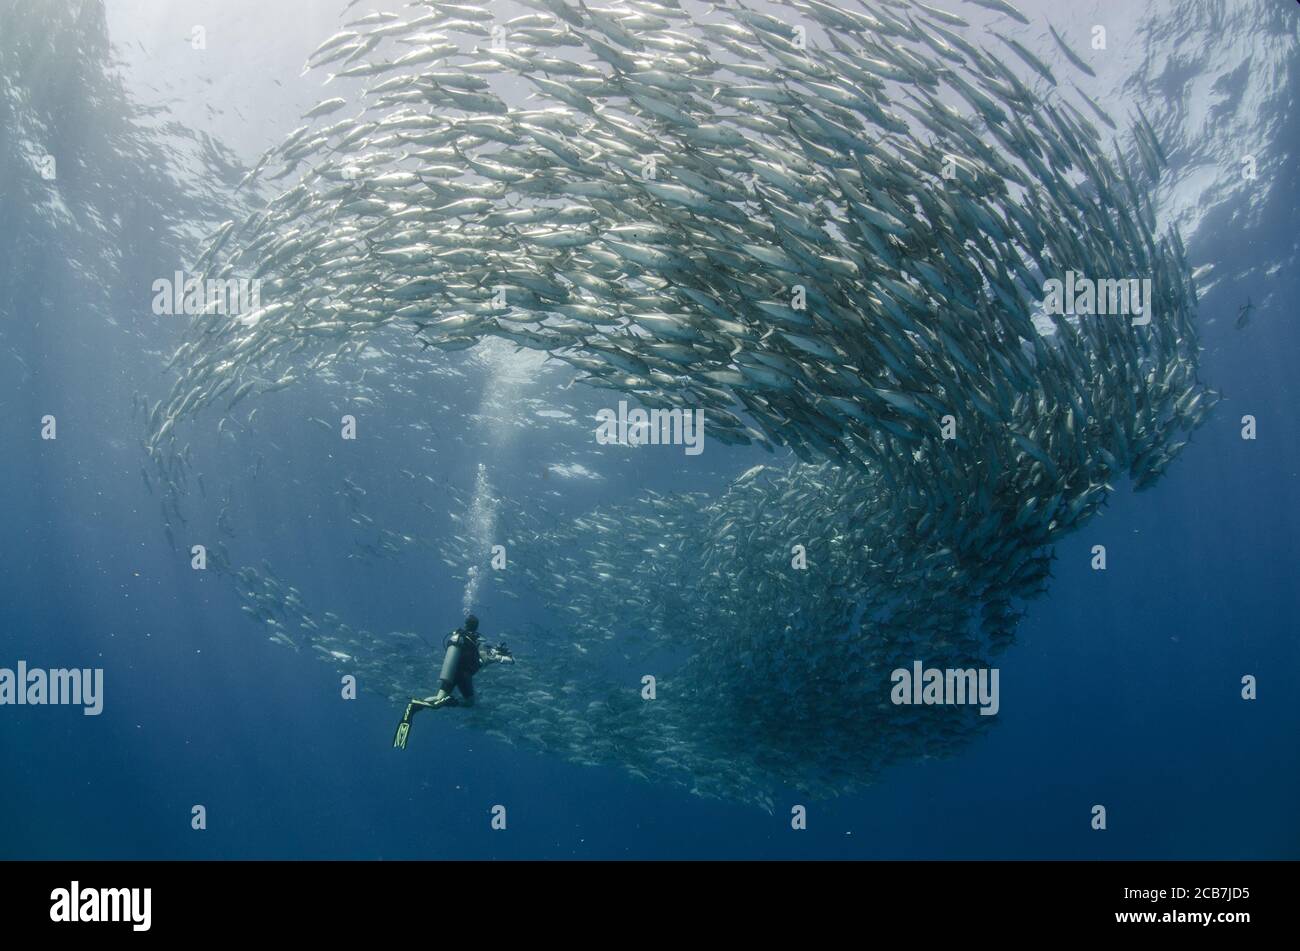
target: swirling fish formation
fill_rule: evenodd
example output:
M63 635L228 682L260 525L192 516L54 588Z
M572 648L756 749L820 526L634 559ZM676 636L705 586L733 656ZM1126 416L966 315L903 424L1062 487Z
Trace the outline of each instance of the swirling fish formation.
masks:
M150 409L148 449L164 482L176 484L176 424L210 406L219 412L361 350L420 346L431 355L498 337L570 364L577 379L649 408L703 410L709 439L790 451L797 459L750 470L719 498L688 494L637 500L554 530L517 511L516 575L573 622L564 632L543 632L467 720L515 742L771 808L777 788L836 795L870 781L887 762L949 751L986 723L972 711L891 705L888 672L917 658L939 666L981 666L1012 640L1023 602L1045 590L1051 544L1090 520L1120 477L1145 490L1159 478L1218 399L1197 380L1196 293L1177 231L1158 232L1150 190L1167 157L1140 109L1127 139L1099 131L1088 114L1114 129L1114 121L1078 88L1076 106L1038 55L1001 33L996 54L972 40L962 17L922 3L884 2L845 7L795 0L760 11L730 2L693 14L673 0L631 0L612 7L534 0L534 12L499 23L489 4L427 2L354 20L311 54L306 67L368 84L354 96L323 99L246 177L294 183L243 220L225 223L195 265L207 279L262 278L262 302L254 312L203 317L170 362L180 371L171 394ZM280 582L249 567L237 574L251 613L282 618L286 641L314 646L395 699L412 693L413 635L361 635L340 623L302 625ZM1040 306L1047 284L1070 273L1108 281L1150 281L1143 322L1112 314L1073 316ZM636 683L611 685L605 661L667 650L686 658L646 702ZM989 0L979 5L1027 23L1011 4ZM794 544L806 546L808 570L791 568ZM1053 30L1073 69L1091 71ZM1024 77L1003 61L1010 52L1029 69Z

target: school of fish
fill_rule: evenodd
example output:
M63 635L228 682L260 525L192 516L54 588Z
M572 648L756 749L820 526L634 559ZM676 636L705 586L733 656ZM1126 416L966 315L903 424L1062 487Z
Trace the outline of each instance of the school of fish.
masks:
M645 408L703 409L708 440L772 451L718 496L697 492L633 498L559 527L503 497L512 571L490 573L493 596L530 590L570 623L528 632L526 660L492 674L487 700L455 719L516 744L770 810L782 789L820 797L859 789L890 763L951 752L989 724L972 709L891 705L889 671L898 666L986 667L1012 640L1026 602L1045 591L1053 543L1087 523L1122 478L1142 491L1156 482L1219 399L1197 379L1196 290L1177 230L1158 233L1151 191L1167 158L1146 116L1113 117L1060 73L1092 73L1061 33L1052 64L998 29L985 44L961 15L916 1L729 3L524 1L532 12L500 22L492 4L424 2L350 19L307 59L330 93L244 177L247 213L220 226L193 267L207 279L261 278L256 311L203 317L167 364L177 374L170 394L142 411L148 425L146 483L161 486L164 518L178 517L190 462L180 430L200 414L228 417L239 403L345 366L365 349L437 360L493 337L570 366L573 379ZM270 566L234 568L246 610L282 644L312 651L397 702L431 687L430 649L414 632L373 633L308 608ZM1152 281L1146 325L1115 315L1073 317L1043 312L1044 284L1067 275ZM608 666L669 651L681 658L646 700L641 679L612 680ZM489 554L461 535L422 540L389 532L387 546L433 545L450 565L485 565ZM1029 22L1010 2L977 0L1007 22Z

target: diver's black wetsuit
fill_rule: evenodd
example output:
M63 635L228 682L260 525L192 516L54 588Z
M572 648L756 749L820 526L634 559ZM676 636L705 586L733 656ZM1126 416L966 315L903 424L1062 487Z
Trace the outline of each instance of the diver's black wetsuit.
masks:
M475 695L472 679L485 663L514 663L513 655L505 644L483 647L483 637L477 633L477 618L470 614L464 626L451 632L444 641L445 652L439 675L439 690L436 695L420 699L412 698L406 707L394 739L394 748L405 749L412 716L421 709L445 706L473 706ZM462 699L456 700L453 690L459 690Z
M485 663L513 663L513 657L504 644L493 647L483 645L483 637L477 631L477 619L471 615L464 626L450 633L444 641L446 652L439 677L439 693L433 697L425 698L424 702L433 706L446 704L472 706L475 694L472 679ZM458 701L451 695L454 689L460 691L463 699Z
M444 647L449 647L455 638L460 637L461 652L454 681L440 680L440 690L448 694L455 688L459 690L467 706L473 704L474 698L473 676L481 669L483 662L480 652L482 640L481 635L458 628L444 639Z

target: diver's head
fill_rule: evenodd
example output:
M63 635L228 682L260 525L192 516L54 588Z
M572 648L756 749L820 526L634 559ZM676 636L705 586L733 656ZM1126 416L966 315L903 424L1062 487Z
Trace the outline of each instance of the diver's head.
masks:
M471 633L476 631L479 623L477 617L471 614L466 617L464 624L464 629Z

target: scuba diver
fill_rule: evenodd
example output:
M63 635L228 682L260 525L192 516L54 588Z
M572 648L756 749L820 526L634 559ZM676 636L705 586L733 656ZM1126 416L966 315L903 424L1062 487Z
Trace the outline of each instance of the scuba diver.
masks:
M1250 297L1248 297L1247 303L1239 308L1235 324L1237 329L1242 329L1249 323L1250 317L1253 307Z
M412 716L421 709L445 706L472 706L474 701L473 677L485 663L514 663L514 657L504 642L494 646L482 646L482 636L478 632L478 618L469 614L461 628L452 631L444 640L445 653L439 676L439 689L437 694L421 699L412 698L405 710L394 739L394 748L405 749ZM453 694L453 689L459 689L462 699L457 699Z

